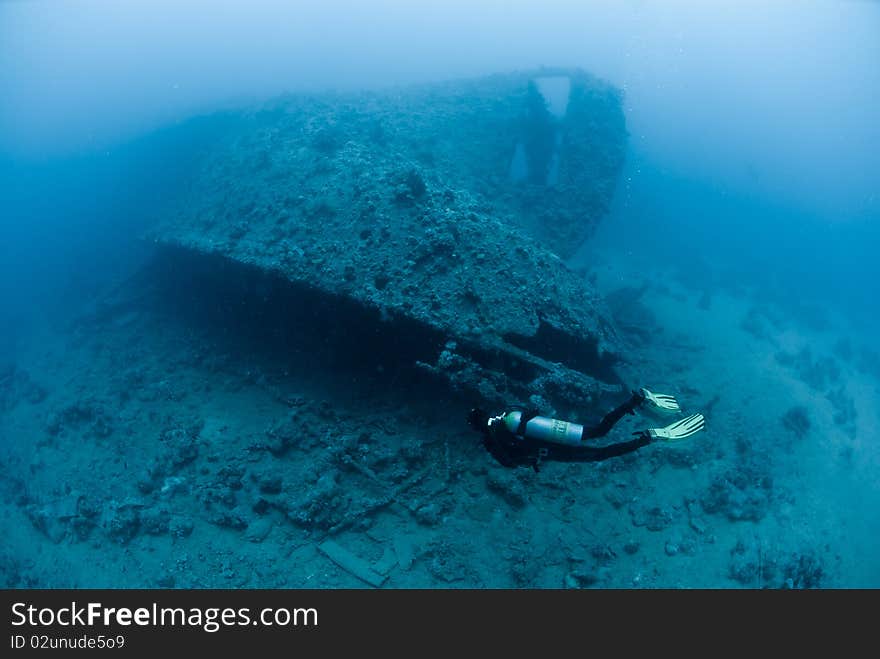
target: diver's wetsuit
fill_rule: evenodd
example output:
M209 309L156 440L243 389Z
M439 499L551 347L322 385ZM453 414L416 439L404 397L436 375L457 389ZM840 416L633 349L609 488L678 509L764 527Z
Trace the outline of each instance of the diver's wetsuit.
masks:
M541 460L574 461L599 461L633 452L653 441L647 432L641 432L632 440L604 446L574 445L538 440L523 435L526 424L538 414L531 412L522 414L519 430L514 433L509 431L503 423L488 424L488 417L477 409L471 413L471 424L483 431L483 444L492 456L505 467L514 467L522 465L532 466L537 472ZM644 402L644 396L638 392L634 392L630 399L604 416L598 425L591 427L584 427L581 438L583 442L605 436L621 418L627 414L634 414L636 409Z

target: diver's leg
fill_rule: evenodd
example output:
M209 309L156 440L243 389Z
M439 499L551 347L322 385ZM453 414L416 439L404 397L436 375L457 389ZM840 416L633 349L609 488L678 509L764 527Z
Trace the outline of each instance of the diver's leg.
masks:
M604 416L597 426L584 428L583 439L593 439L605 436L621 418L628 414L634 414L636 409L644 402L645 396L639 391L634 391L628 400Z
M542 457L546 459L567 462L596 462L623 455L633 452L651 443L652 437L646 432L638 434L634 439L605 446L581 446L559 445L548 449Z

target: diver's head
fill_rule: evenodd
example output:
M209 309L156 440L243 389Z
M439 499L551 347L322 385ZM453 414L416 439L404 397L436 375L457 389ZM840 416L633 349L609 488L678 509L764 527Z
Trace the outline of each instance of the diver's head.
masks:
M469 413L467 419L470 426L481 432L485 432L487 428L488 418L488 414L483 410L479 408L473 408Z

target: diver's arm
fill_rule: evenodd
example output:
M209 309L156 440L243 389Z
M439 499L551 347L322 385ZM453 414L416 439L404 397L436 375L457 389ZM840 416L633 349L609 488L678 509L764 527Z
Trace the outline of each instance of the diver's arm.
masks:
M634 414L636 409L644 402L645 396L639 391L633 391L631 397L625 402L604 416L598 425L591 427L584 427L583 440L594 439L605 436L621 418L628 414Z

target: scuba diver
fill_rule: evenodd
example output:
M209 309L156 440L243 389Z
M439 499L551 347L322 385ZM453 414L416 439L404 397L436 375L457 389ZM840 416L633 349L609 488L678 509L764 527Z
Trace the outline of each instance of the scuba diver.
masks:
M586 441L605 436L621 418L628 414L635 414L636 410L664 415L675 415L681 412L680 406L673 396L653 393L642 387L625 402L604 416L597 426L591 427L541 416L535 411L511 411L492 416L480 409L472 409L468 416L469 424L482 433L484 447L504 467L531 466L537 473L542 460L573 461L599 461L633 452L657 440L673 441L686 438L702 430L705 426L703 414L696 413L661 428L651 428L634 433L634 439L604 446L591 446Z

